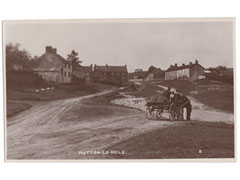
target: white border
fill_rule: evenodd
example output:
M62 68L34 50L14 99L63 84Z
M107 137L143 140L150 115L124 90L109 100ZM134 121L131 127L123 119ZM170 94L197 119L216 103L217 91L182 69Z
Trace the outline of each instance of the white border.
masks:
M239 23L240 17L239 4L237 0L201 0L197 1L193 0L175 0L161 1L147 0L143 1L139 0L123 0L119 1L111 0L101 0L75 1L71 0L63 1L49 1L43 0L39 1L27 0L2 0L0 3L0 16L1 20L33 19L65 19L112 18L164 18L173 17L177 18L186 17L236 17L236 32L239 31ZM87 179L158 179L197 179L195 180L214 179L222 180L229 179L240 179L239 166L239 156L237 156L237 163L162 163L71 163L65 163L61 164L57 163L11 163L4 164L4 145L3 136L0 139L0 172L1 179L63 179L70 179L74 178ZM236 35L236 47L238 47L239 39L237 32ZM3 134L3 123L0 123L1 134ZM238 77L236 89L239 90L239 79ZM1 115L3 112L3 103L1 103ZM1 72L0 84L3 84L2 79L2 74ZM238 48L236 54L238 56L240 48ZM240 65L236 60L236 68ZM240 110L238 105L235 110ZM239 123L237 123L237 129L239 129ZM239 77L239 72L236 72L237 76ZM239 97L236 97L236 98L239 103ZM239 147L236 152L239 154ZM1 95L1 101L4 102ZM0 33L2 34L1 28Z
M88 19L58 20L25 20L15 21L17 20L9 21L3 21L3 44L5 44L5 34L4 30L5 25L12 24L18 24L25 23L23 24L40 23L61 23L65 24L70 23L87 23L91 22L96 23L110 23L114 22L123 23L137 23L141 22L146 23L156 22L160 23L165 22L232 22L233 24L233 64L235 65L235 18L180 18L176 19L176 18L141 19L137 19ZM6 103L7 102L6 95L6 86L4 86L4 108L5 112L4 111L5 117L5 162L19 162L17 161L25 162L76 162L74 161L82 162L120 162L118 161L125 162L236 162L236 145L235 148L235 158L204 158L200 159L196 158L170 159L114 159L108 160L110 159L84 160L80 159L76 160L66 159L59 159L51 160L47 159L33 160L23 159L25 160L7 160L7 128ZM3 53L4 57L3 63L4 75L5 73L5 53ZM236 119L234 115L234 126L236 123ZM6 84L6 79L4 76L4 85ZM3 52L5 52L5 45L3 48ZM235 127L234 136L236 132L236 128ZM234 98L234 106L236 102ZM236 135L235 138L235 145L236 143ZM235 72L235 66L234 67L234 74Z

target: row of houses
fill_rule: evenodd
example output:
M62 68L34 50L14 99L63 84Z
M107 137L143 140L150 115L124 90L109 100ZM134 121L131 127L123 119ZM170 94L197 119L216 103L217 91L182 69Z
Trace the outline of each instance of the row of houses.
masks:
M173 65L169 65L171 66L166 70L165 71L160 69L161 68L150 67L148 71L144 71L141 69L136 69L135 72L129 74L129 80L132 81L143 81L162 80L177 80L175 79L181 80L185 80L194 81L196 80L205 78L205 68L201 65L199 64L197 60L195 60L195 63L190 62L188 65L183 64L180 66L176 65L178 64Z
M101 66L97 65L83 66L79 65L74 67L73 66L72 62L65 59L57 53L57 49L50 46L47 46L44 54L38 58L38 66L34 70L34 72L40 75L44 79L50 82L55 83L78 83L83 80L86 81L92 81L105 83L120 84L124 84L129 81L142 81L165 80L177 80L175 79L194 81L199 79L203 79L213 74L209 74L209 69L205 69L202 65L199 64L198 60L195 60L195 62L189 62L189 64L185 64L179 65L175 64L170 66L166 71L162 70L153 66L148 69L148 71L144 71L141 69L137 69L132 73L128 73L127 66L109 66L108 64ZM230 74L234 74L227 69L227 70L220 72L230 72Z
M101 66L96 65L84 66L79 65L73 67L72 62L65 59L57 53L57 49L50 46L46 46L46 49L44 54L38 58L38 67L33 70L35 74L37 74L47 81L53 83L78 83L82 81L91 81L107 83L120 84L125 84L128 80L128 75L127 66L111 66L107 65Z
M191 63L187 64L188 65L183 64L180 66L176 65L178 64L173 65L169 65L171 66L166 70L165 75L165 80L171 80L178 79L194 81L200 79L204 79L205 77L205 68L197 62L199 61L197 60L195 60L195 63L189 62Z

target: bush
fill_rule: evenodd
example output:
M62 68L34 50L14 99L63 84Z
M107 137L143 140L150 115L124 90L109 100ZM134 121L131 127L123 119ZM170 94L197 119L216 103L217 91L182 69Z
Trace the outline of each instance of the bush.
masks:
M31 71L8 71L6 74L6 82L7 88L22 88L26 87L31 88L39 88L47 85L47 82L40 76L35 74Z

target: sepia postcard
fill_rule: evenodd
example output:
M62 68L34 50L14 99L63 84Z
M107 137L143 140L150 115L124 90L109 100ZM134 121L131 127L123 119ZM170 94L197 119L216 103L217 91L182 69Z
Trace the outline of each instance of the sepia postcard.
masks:
M235 123L235 55L235 18L191 18L187 19L109 19L87 20L14 20L3 21L3 44L5 115L5 161L17 161L118 161L123 160L132 161L136 160L161 161L186 161L197 162L202 160L223 162L228 161L235 161L236 155L235 150L236 132Z

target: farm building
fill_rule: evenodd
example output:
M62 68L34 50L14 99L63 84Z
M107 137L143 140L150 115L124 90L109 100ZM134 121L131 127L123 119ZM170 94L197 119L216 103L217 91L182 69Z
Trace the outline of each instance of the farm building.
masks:
M94 68L93 77L94 81L99 82L114 84L123 84L127 82L128 80L128 75L127 66L110 66L106 64L105 66L98 66L95 64Z
M233 68L229 68L221 66L219 66L215 68L209 68L205 70L205 75L206 79L210 80L221 81L229 83L233 83L233 77L234 73Z
M81 66L84 72L84 77L86 81L92 81L93 75L93 68L92 64L89 66Z
M92 65L88 66L80 66L80 65L76 67L73 70L73 74L72 79L73 77L73 83L77 84L87 81L85 82L89 81L92 81L93 77L93 67Z
M145 80L147 76L148 71L144 71L141 69L137 69L133 72L128 74L130 75L128 75L129 81L134 81L132 82L137 81L145 81Z
M157 68L153 66L149 68L148 73L146 79L146 81L162 80L164 80L164 73L165 75L164 71L163 71L159 68Z
M58 54L57 53L57 49L50 46L46 46L46 50L44 54L37 59L38 63L37 68L36 67L33 71L47 81L53 83L71 83L72 81L72 63L68 61L66 61L63 57Z
M197 60L196 59L195 63L190 62L188 65L182 64L182 66L178 66L177 64L173 65L172 65L166 70L165 75L165 80L170 80L183 79L192 81L205 78L204 73L204 67L199 64Z

